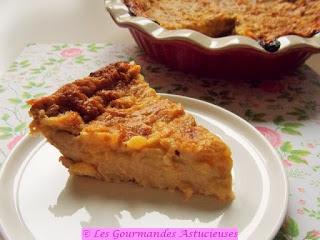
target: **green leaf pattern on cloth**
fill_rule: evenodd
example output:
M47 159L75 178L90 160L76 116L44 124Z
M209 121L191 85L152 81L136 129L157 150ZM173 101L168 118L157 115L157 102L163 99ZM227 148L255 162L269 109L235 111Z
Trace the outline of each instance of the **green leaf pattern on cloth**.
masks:
M308 150L298 149L293 149L293 148L292 144L288 141L284 142L280 148L281 152L282 150L282 155L280 152L280 154L282 157L282 159L286 158L289 161L296 162L294 163L299 163L308 164L308 163L303 157L310 155L310 152Z
M275 239L308 239L313 240L320 239L320 102L320 76L304 65L293 73L279 79L252 81L229 80L195 76L178 72L158 64L145 55L137 46L90 43L86 44L32 44L25 48L21 54L0 79L0 164L4 161L7 155L28 131L27 126L30 120L27 112L29 108L25 101L50 93L65 83L87 75L92 71L112 62L124 60L129 61L133 60L142 65L142 71L150 85L160 92L170 93L183 95L204 100L223 107L246 119L251 123L265 136L280 155L288 175L289 183L289 206L286 220Z

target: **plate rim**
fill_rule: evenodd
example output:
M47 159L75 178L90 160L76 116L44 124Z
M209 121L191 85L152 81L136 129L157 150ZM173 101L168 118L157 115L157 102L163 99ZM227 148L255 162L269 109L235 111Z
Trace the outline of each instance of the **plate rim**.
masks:
M170 94L164 93L158 93L161 97L165 97L169 99L179 103L179 99L181 99L190 102L194 102L205 105L210 108L212 108L223 113L223 114L233 118L245 125L252 131L257 135L258 135L263 142L269 149L272 153L274 159L271 159L277 161L280 168L280 172L282 177L284 190L283 194L284 198L284 205L281 209L278 219L273 225L273 229L268 237L270 239L274 238L280 229L285 218L288 207L288 194L289 189L288 178L283 165L281 159L279 155L274 148L260 132L251 124L244 119L232 112L228 110L214 104L201 100L194 98L181 95ZM25 143L25 142L30 141L31 135L28 133L20 140L8 155L4 161L1 167L0 172L0 184L3 180L3 176L6 170L8 164L10 160L16 153ZM4 217L0 210L0 235L6 240L11 240L8 235L3 222ZM37 136L39 143L46 138ZM7 196L6 194L1 196ZM2 200L0 204L1 205Z

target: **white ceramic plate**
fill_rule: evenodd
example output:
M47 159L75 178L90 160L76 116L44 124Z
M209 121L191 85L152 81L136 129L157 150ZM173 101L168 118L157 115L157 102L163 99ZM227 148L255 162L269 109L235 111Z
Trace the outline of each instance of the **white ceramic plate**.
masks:
M112 184L82 177L70 177L66 169L58 162L59 152L41 137L25 137L10 155L2 168L0 176L0 224L6 239L14 240L19 239L28 239L65 240L80 239L80 228L85 226L124 227L237 227L240 234L238 239L270 239L277 233L285 216L288 198L287 181L283 166L277 154L272 147L256 129L237 116L221 108L205 102L185 97L170 95L164 95L174 101L182 103L186 110L195 116L198 122L221 137L231 148L233 154L234 164L233 173L234 181L233 188L236 198L229 206L220 206L211 198L197 196L188 201L184 201L181 193L160 190L143 188L130 184Z

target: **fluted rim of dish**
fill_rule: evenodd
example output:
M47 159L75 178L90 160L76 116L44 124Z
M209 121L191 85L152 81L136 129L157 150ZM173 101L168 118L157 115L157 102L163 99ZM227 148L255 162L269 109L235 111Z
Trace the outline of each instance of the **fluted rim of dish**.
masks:
M138 16L132 16L128 7L124 4L122 0L105 0L105 5L107 10L116 23L121 26L129 26L144 32L158 40L178 40L188 42L209 50L222 50L238 48L249 48L264 53L272 54L271 52L262 47L257 40L246 36L234 35L216 38L210 37L194 30L185 29L175 30L169 30L162 27L150 19ZM311 37L303 37L296 35L288 35L282 36L276 39L280 44L280 47L273 52L273 54L283 52L291 49L304 48L308 48L312 51L316 52L320 52L320 32Z

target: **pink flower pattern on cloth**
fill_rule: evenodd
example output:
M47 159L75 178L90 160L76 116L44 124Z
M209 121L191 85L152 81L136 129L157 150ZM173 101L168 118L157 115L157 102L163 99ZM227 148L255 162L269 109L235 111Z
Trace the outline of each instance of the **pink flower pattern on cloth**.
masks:
M304 213L304 210L302 209L297 209L297 213L301 215L305 214Z
M65 48L62 52L61 50L61 56L65 57L66 58L73 57L81 55L82 51L81 49L77 48L70 48L66 49Z
M256 125L256 129L266 137L266 139L270 142L273 147L278 147L281 143L281 138L280 134L276 131L272 129L267 127L257 126Z
M315 237L320 237L320 231L315 231L315 230L311 232L312 236Z
M289 167L291 167L293 165L290 161L286 160L282 160L282 161L284 165L284 166Z
M7 148L10 150L12 150L17 143L23 138L23 135L18 135L16 136L10 140L8 144L7 143Z

